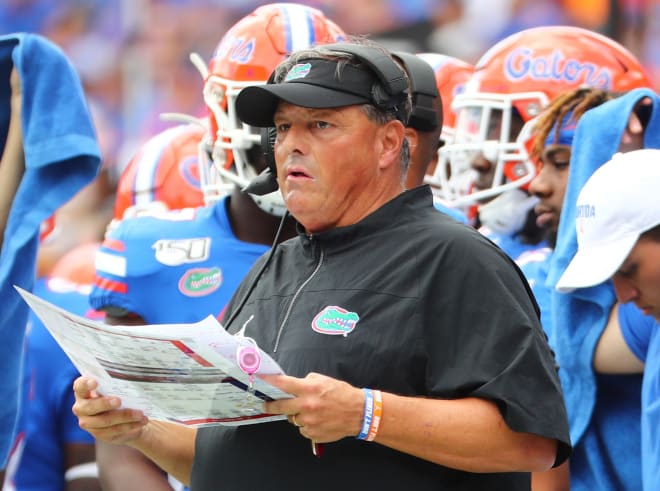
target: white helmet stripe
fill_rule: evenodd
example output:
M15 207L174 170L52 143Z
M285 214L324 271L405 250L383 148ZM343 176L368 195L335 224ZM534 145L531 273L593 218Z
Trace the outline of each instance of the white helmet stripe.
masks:
M316 42L312 18L309 10L306 6L300 5L286 5L281 8L282 16L286 25L285 35L286 37L287 49L288 53L309 47Z
M148 144L143 147L140 157L140 163L137 167L134 184L134 205L138 205L147 204L153 202L156 198L153 192L156 186L156 175L158 167L164 151L166 150L172 139L176 137L178 133L184 132L181 127L174 127L158 135Z

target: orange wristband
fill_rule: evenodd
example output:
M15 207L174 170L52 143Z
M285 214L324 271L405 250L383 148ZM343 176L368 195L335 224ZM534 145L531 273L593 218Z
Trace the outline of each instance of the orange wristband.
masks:
M382 394L380 390L374 390L373 393L374 400L373 415L368 435L366 439L368 441L373 441L377 434L382 416L383 403L382 400Z

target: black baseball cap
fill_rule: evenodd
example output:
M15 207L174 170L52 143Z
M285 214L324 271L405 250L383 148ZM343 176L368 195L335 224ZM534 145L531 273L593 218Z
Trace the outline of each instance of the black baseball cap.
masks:
M257 127L272 127L274 114L280 101L284 101L298 106L310 108L333 108L361 104L373 103L372 87L378 80L377 75L370 69L347 64L342 69L341 74L337 74L338 61L325 59L303 59L292 67L281 82L258 86L250 86L241 90L236 101L237 116L245 123Z

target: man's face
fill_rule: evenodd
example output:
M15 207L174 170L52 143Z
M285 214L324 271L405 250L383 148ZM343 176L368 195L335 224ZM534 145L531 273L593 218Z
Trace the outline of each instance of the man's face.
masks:
M571 146L559 144L550 144L544 148L541 158L542 165L539 172L531 182L529 188L529 192L541 199L534 209L537 216L537 226L545 229L552 233L557 233L561 211L567 185L571 152Z
M612 278L617 298L621 302L633 302L647 315L651 315L660 322L660 242L649 237L641 237L619 269Z
M279 186L289 211L309 232L317 232L340 226L345 226L356 222L380 206L378 193L381 188L382 155L387 145L383 139L387 125L381 126L369 120L360 106L350 106L334 109L311 109L280 102L274 120L277 131L277 138L274 146ZM403 128L401 124L401 137L403 137Z

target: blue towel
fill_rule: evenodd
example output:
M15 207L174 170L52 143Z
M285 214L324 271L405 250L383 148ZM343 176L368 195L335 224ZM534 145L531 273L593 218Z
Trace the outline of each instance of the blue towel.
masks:
M560 375L568 412L571 438L574 447L579 444L592 420L596 398L596 377L593 371L592 362L595 347L607 321L610 310L615 301L614 290L610 282L568 293L557 292L554 287L577 250L577 241L575 227L576 199L582 187L595 170L609 160L616 151L628 121L628 116L638 101L649 96L653 101L652 115L645 133L644 146L648 148L660 148L660 97L651 90L643 88L635 90L586 112L578 122L573 145L567 189L559 225L558 240L552 259L546 285L552 288L551 305L554 327L551 340L560 368ZM627 435L612 427L612 438L626 439ZM626 457L616 461L622 465L626 463Z
M10 212L0 257L0 355L3 371L0 386L0 464L5 464L11 443L18 410L19 378L25 327L29 310L12 285L17 285L31 292L35 278L35 262L40 224L96 176L101 164L100 151L80 80L69 61L59 48L45 38L32 34L18 33L0 37L0 150L4 149L9 121L10 97L9 73L15 65L21 78L22 94L22 123L26 168Z

